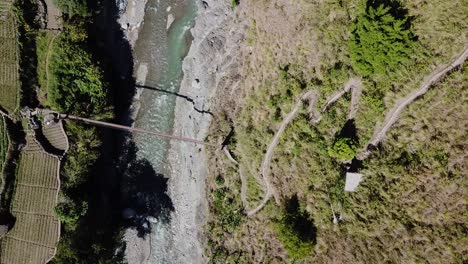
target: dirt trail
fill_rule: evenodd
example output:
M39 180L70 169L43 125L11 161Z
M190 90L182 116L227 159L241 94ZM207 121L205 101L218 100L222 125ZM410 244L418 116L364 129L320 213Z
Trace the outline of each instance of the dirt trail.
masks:
M315 90L309 90L301 95L291 111L283 120L269 145L262 161L260 171L262 181L265 188L265 193L263 198L259 205L253 209L248 209L246 196L247 184L245 176L242 167L232 156L226 146L223 150L228 159L238 167L241 181L241 200L244 206L247 216L251 217L261 210L271 198L273 196L275 196L275 191L271 181L269 173L272 156L282 134L291 121L295 118L302 104L306 101L308 101L308 112L315 123L320 122L320 114L315 112L314 108L318 97L318 92ZM326 111L331 105L347 92L353 89L352 94L352 98L350 108L349 118L354 118L357 108L361 92L361 80L358 78L351 78L340 91L336 93L330 98L322 109L322 112Z
M46 28L50 30L60 30L63 28L62 21L62 14L52 0L45 0L46 7L47 9L46 14L47 12L47 24Z
M337 92L328 99L326 104L325 105L322 109L322 112L324 112L336 101L347 92L351 91L349 90L351 89L358 88L360 91L361 84L361 80L358 78L352 78L348 80L348 82L344 85L343 89Z
M238 166L239 173L241 182L241 200L245 211L247 211L246 208L248 208L247 199L246 197L247 185L246 179L241 166L232 156L230 152L227 147L228 146L224 146L223 149L224 152L228 159L233 163Z
M405 97L397 101L395 106L387 115L382 126L376 130L373 137L370 141L366 147L367 150L370 145L375 146L382 141L386 134L388 132L398 119L404 108L410 104L415 100L426 93L431 86L438 81L447 74L454 69L458 67L467 59L468 55L468 47L465 47L462 53L455 58L453 62L436 71L429 76L425 78L425 80L420 87L413 91ZM362 160L366 158L370 155L370 151L365 151L358 157Z
M314 90L310 90L301 95L301 96L290 113L284 118L278 130L275 134L273 139L268 147L264 157L262 163L260 171L266 186L266 191L263 199L261 203L255 208L247 212L247 216L251 217L254 215L264 207L270 198L274 195L274 191L269 174L271 160L274 150L277 145L282 134L285 130L289 123L294 119L303 103L304 100L311 96L317 96L317 92Z
M348 117L348 120L353 119L354 119L355 116L357 112L361 95L362 90L361 81L360 79L355 79L353 84L352 85L352 89L351 100Z

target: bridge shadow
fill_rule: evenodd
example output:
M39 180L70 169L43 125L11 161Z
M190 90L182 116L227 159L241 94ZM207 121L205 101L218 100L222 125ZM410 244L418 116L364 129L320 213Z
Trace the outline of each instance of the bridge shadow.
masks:
M192 98L186 95L181 94L176 92L166 90L158 87L154 87L145 85L136 84L135 87L144 89L151 90L166 94L175 96L183 99L189 102L193 105L194 110L202 114L207 114L211 116L213 116L213 114L211 111L197 108L196 105L195 100Z

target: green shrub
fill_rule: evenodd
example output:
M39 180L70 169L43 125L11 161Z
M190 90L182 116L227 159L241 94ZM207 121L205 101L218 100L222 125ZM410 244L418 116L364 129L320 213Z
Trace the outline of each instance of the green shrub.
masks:
M395 13L403 14L400 10L394 10L391 11L392 7L382 5L375 7L369 6L366 12L358 18L352 28L352 35L350 39L349 46L350 54L353 66L358 73L364 76L369 76L373 74L381 74L396 68L407 61L409 56L412 52L413 40L413 36L409 28L407 18L396 17Z
M232 8L236 8L240 3L240 0L231 0L231 6Z
M331 157L335 158L340 161L348 161L353 159L356 153L357 145L356 141L350 138L345 137L337 139L334 143L328 150L328 152Z
M218 219L219 223L223 230L227 232L231 232L237 228L245 219L245 218L242 212L242 206L238 200L233 194L227 187L223 187L213 191L212 193L213 207L216 212Z
M62 202L58 204L55 208L55 212L56 214L59 218L62 223L65 223L67 228L73 230L75 229L80 218L86 214L88 208L87 203L83 201L79 204L75 202L69 201L65 202Z

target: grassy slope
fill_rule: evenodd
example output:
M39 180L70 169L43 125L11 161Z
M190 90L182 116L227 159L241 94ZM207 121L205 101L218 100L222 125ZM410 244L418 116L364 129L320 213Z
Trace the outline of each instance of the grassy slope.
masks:
M443 122L455 123L455 119L443 119L436 116L445 116L443 109L427 111L431 107L425 105L439 96L429 94L410 108L418 111L420 115L433 115L432 125L442 131L426 130L426 137L434 136L438 139L432 143L410 136L414 119L405 114L391 134L398 135L422 149L428 148L428 153L418 158L428 167L408 172L394 158L401 156L402 150L390 136L382 151L365 164L368 177L356 194L346 195L342 193L343 169L328 156L327 149L345 122L349 103L349 96L340 99L328 112L317 127L312 127L303 114L287 129L274 155L272 172L275 184L283 199L297 194L318 228L316 245L309 259L323 262L353 260L415 260L419 258L447 261L461 260L461 246L464 242L460 235L460 225L449 218L439 217L439 227L421 220L431 204L437 204L437 197L424 191L408 193L430 171L434 173L432 185L448 193L451 187L442 175L448 173L444 165L434 160L444 151L433 148L450 146L446 139L436 137L445 132L455 145L463 143L463 137L454 137L457 129L449 129ZM252 21L246 45L252 46L253 55L247 59L243 70L248 73L243 84L246 96L234 118L235 143L231 146L244 168L252 168L253 173L257 172L266 146L276 130L276 126L288 111L295 95L303 88L316 88L320 91L319 105L323 105L327 97L340 88L353 73L347 53L347 41L352 21L362 9L363 1L324 1L318 3L279 1L249 2L244 15ZM439 0L423 1L414 0L406 3L409 15L414 17L412 23L420 45L410 64L396 72L374 77L363 84L363 96L356 120L357 132L362 145L372 136L375 123L383 119L385 111L393 105L395 98L400 97L419 85L425 75L434 70L435 65L448 62L452 56L461 51L466 40L466 7L459 0L441 4ZM211 177L217 177L210 193L214 215L209 224L211 255L216 263L228 257L227 262L237 259L248 261L284 261L288 257L276 235L272 224L278 216L278 210L272 201L256 220L238 221L234 228L225 222L225 216L240 209L238 173L224 159L211 160ZM450 87L458 93L467 82L457 73L438 89ZM259 200L262 193L250 174L252 187L247 194L250 202ZM462 97L440 95L444 105L467 105ZM221 189L228 192L229 201L220 206L214 192ZM333 226L331 206L345 218L339 227ZM447 207L454 207L462 201L456 196L442 200ZM228 124L213 124L212 132L224 131ZM458 189L456 193L466 192L466 186L458 179ZM395 182L391 188L383 184L388 176ZM400 212L402 206L419 209L413 212ZM281 74L280 68L289 65L288 75ZM461 156L447 156L448 163L456 161ZM398 249L389 245L406 240ZM445 232L453 237L436 235ZM392 201L389 197L398 197L399 201ZM423 248L431 249L427 255ZM227 114L233 109L223 109ZM445 242L441 250L436 249Z

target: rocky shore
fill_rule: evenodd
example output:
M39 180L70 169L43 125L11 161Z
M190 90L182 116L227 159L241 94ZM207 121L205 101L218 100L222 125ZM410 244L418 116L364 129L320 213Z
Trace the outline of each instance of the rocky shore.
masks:
M127 39L133 48L138 38L139 31L144 20L145 10L147 0L116 0L119 10L121 14L118 21L122 28Z
M242 23L236 23L235 19L236 15L231 6L231 1L225 0L221 1L198 1L199 12L195 26L192 30L193 42L183 64L184 77L179 92L193 99L194 103L188 101L182 98L177 98L175 110L174 134L202 140L208 136L209 128L213 118L211 113L216 105L218 89L223 89L228 86L235 85L238 68L239 45L244 38L242 27ZM207 156L216 155L220 150L182 142L172 141L169 156L172 173L169 182L170 195L173 201L175 209L172 215L172 232L173 263L206 263L204 231L208 210L206 194ZM221 143L223 139L218 139L217 143Z
M244 31L243 24L235 20L236 14L231 6L231 1L197 0L198 14L194 28L191 30L193 41L189 51L183 62L183 70L184 74L179 93L192 99L178 97L176 101L173 134L202 140L207 137L209 128L213 118L211 112L215 106L217 100L215 96L218 88L224 91L227 86L237 85L239 46L244 38ZM172 141L169 152L168 158L171 175L168 183L169 193L175 209L171 214L171 225L169 237L169 246L165 251L167 255L164 259L170 259L172 263L206 263L205 250L204 228L208 211L205 188L206 184L207 164L207 156L216 154L218 150L183 142ZM120 23L130 43L133 47L137 40L140 26L144 23L143 19L146 1L131 0L127 2L123 0L120 2L121 12ZM151 238L142 239L137 237L134 231L128 230L124 238L127 244L126 258L129 263L148 263L156 258L152 255L150 244ZM141 65L135 65L137 82L143 83L146 75L139 69Z

